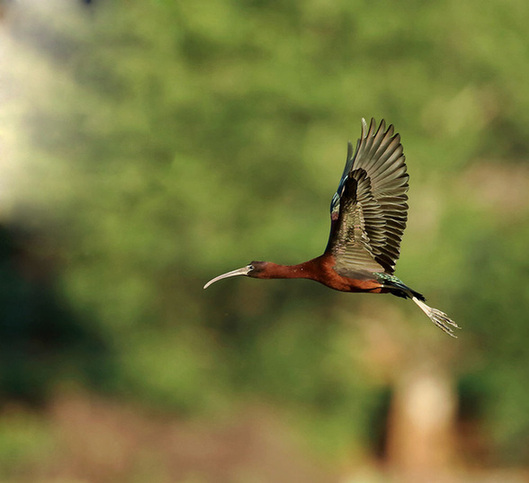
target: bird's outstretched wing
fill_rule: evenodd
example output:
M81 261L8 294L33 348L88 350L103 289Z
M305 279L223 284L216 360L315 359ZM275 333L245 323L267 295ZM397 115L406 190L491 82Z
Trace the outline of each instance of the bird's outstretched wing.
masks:
M408 177L399 134L395 134L392 124L387 129L383 119L377 130L376 121L372 118L369 127L362 118L362 132L354 153L349 142L346 165L337 190L331 202L331 231L326 251L335 257L335 269L339 274L350 277L363 272L378 272L393 273L399 254L400 244L407 220L407 203Z

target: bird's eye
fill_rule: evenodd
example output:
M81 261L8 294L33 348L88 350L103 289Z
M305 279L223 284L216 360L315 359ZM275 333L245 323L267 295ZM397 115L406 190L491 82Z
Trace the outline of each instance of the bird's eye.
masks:
M250 271L254 270L254 266L250 264L248 267L249 271Z

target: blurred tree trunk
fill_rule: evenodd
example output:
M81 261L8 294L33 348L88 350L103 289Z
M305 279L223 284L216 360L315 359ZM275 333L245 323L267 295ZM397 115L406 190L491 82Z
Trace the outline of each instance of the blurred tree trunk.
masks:
M388 422L387 449L387 460L392 470L407 477L424 481L431 481L431 476L441 474L454 463L454 452L456 405L457 396L451 379L442 367L436 367L432 362L420 367L401 372L395 382L393 399L391 404Z
M432 477L449 473L456 461L455 444L457 440L457 415L458 397L455 385L454 362L457 356L457 347L452 339L436 334L432 327L424 326L424 333L417 334L415 327L406 323L394 307L378 304L375 311L367 302L362 311L364 336L363 341L365 362L372 378L380 382L389 389L391 394L384 437L383 459L389 472L402 477L402 481L433 481Z

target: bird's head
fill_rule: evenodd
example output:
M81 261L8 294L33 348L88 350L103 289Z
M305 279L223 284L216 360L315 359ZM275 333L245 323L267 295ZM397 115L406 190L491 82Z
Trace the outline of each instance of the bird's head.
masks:
M242 275L251 277L258 278L265 273L266 267L270 262L256 261L252 261L251 263L244 267L222 274L214 278L205 284L203 288L205 289L214 283L222 279Z

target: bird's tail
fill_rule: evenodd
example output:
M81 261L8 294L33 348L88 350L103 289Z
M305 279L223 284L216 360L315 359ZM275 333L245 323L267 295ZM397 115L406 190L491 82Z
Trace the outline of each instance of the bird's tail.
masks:
M394 295L405 298L411 298L430 319L435 325L452 337L457 338L457 337L454 333L454 328L460 329L460 327L443 312L429 306L425 302L425 297L421 294L415 291L406 285L399 279L393 275L385 274L377 274L379 279L384 285L386 287L391 289L391 293Z

